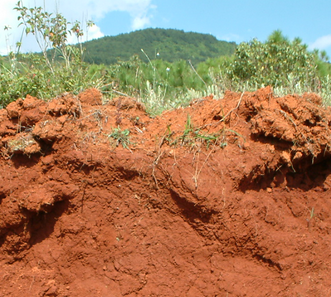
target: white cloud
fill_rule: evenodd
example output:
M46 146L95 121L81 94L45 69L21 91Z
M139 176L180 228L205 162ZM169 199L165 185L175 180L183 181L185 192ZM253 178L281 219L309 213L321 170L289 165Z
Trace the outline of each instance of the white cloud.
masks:
M84 33L85 35L78 41L83 42L89 40L100 38L105 36L104 35L101 31L100 27L96 26L98 25L93 25L93 26L88 28ZM68 42L69 44L73 44L77 43L77 37L73 34L68 36Z
M88 40L100 38L105 36L104 35L101 31L100 27L96 26L98 25L94 25L88 29L87 34L86 32L87 38Z
M60 12L68 21L72 22L78 19L82 24L91 19L96 22L104 18L107 14L113 11L118 11L127 12L131 18L131 30L141 29L150 24L151 11L157 7L151 4L151 0L23 0L24 6L29 7L41 6L44 7L44 2L46 11L51 12ZM15 43L20 40L23 27L17 28L18 22L17 18L18 13L12 9L16 6L18 0L1 0L0 21L0 54L7 54L9 50L15 49ZM33 38L24 38L22 50L27 51L40 51ZM93 26L85 36L90 40L104 36L101 28L97 26ZM10 26L12 29L3 33L4 26ZM73 36L69 38L69 42L76 42Z
M309 46L310 49L316 49L323 50L328 48L331 47L331 35L326 35L321 37L320 37L315 41L311 44Z
M132 25L132 29L135 30L141 29L145 27L150 24L150 21L148 17L146 16L142 16L144 17L137 17L133 19Z

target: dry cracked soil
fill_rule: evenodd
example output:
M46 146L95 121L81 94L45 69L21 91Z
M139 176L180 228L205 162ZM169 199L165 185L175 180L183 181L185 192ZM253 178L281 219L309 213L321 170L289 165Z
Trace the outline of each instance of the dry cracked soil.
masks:
M188 107L167 111L155 118L148 117L143 105L132 98L120 97L103 104L101 93L95 89L86 90L76 97L66 94L47 102L28 96L13 102L0 111L0 296L137 296L256 296L331 296L331 219L330 215L331 159L331 110L322 106L320 98L314 94L274 96L271 87L252 92L236 93L228 91L221 100L210 96L196 100Z

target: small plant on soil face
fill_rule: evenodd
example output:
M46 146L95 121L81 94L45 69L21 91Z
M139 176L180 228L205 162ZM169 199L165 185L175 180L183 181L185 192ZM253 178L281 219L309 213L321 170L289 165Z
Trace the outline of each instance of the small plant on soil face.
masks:
M184 134L179 137L179 141L180 141L182 145L187 145L194 146L198 142L202 144L206 144L207 149L208 149L210 144L212 143L216 143L219 137L219 135L215 134L202 134L199 128L194 128L193 124L192 124L190 115L188 113L187 117L187 120L185 125L185 129L183 133ZM177 144L177 141L174 141L173 144Z
M202 142L206 144L207 149L208 149L210 144L213 143L214 143L218 140L219 136L212 134L200 134L198 130L194 132L194 133L197 139L198 139Z
M129 149L128 145L132 143L129 140L129 136L130 132L129 129L121 130L119 126L118 128L113 129L112 133L108 135L108 138L111 138L112 143L114 143L116 147L121 143L123 147L124 148Z
M188 141L187 140L188 136L193 132L193 127L191 123L191 118L189 114L187 116L187 120L185 125L185 129L183 135L178 138L181 140L182 144L183 144Z
M195 128L192 123L190 115L188 115L187 120L185 125L185 129L182 135L176 139L172 141L170 141L173 135L171 132L170 127L168 127L168 135L165 136L165 140L167 140L170 145L176 145L179 143L183 146L189 146L192 148L203 145L205 145L208 150L211 144L219 146L221 148L225 148L228 144L227 139L230 134L234 136L233 142L238 144L239 147L241 147L239 140L240 139L245 143L245 138L241 134L234 130L224 127L215 133L208 134L200 130L203 128Z
M165 135L165 139L168 143L170 145L174 144L173 139L172 141L173 131L172 133L170 125L167 125L167 134Z
M314 208L313 206L310 212L310 217L306 219L307 223L307 227L310 228L311 224L311 222L315 216L314 209Z

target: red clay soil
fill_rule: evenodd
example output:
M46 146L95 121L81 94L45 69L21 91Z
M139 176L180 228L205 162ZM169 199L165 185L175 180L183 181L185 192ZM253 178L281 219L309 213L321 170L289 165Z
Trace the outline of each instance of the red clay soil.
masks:
M47 103L29 96L12 103L0 112L0 281L0 296L202 296L331 296L331 201L330 197L331 177L331 110L322 107L320 98L315 94L291 95L275 98L270 87L252 93L240 93L227 92L221 101L208 97L197 100L190 107L164 112L160 117L150 118L141 104L130 98L121 97L102 105L102 95L95 89L87 90L76 97L66 94Z

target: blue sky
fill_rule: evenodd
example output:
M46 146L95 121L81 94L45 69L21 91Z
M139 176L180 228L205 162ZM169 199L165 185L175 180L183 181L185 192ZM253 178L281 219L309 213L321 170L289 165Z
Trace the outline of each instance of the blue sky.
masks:
M220 40L234 41L238 43L256 38L263 42L274 30L281 29L284 35L292 39L299 36L311 48L325 49L331 58L331 0L302 0L298 1L294 0L250 0L206 0L202 1L194 0L67 0L22 0L25 6L37 6L45 4L48 11L54 11L56 7L69 21L79 20L84 21L91 19L95 22L96 26L90 30L88 35L89 39L110 35L111 36L146 28L169 28L211 34ZM9 24L12 28L11 33L1 34L0 49L2 53L12 46L19 37L21 31L16 29L16 16L12 9L19 0L1 0L2 9L0 13L0 29ZM28 51L38 49L31 38L24 40L25 44L24 49Z

